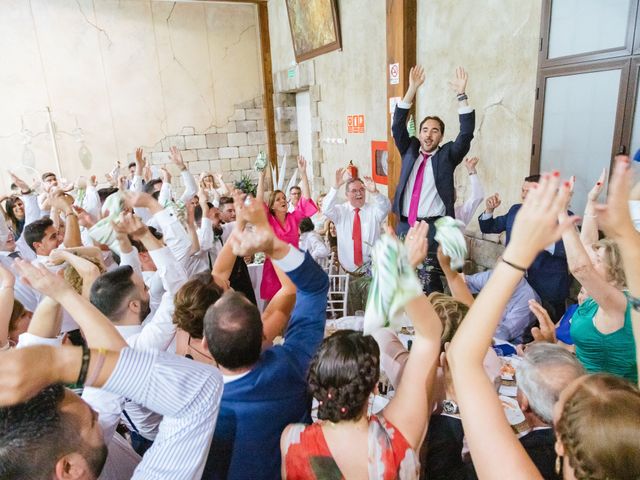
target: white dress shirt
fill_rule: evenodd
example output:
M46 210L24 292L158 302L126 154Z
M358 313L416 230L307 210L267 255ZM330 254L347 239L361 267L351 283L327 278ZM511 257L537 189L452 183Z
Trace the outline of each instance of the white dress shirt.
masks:
M481 182L477 174L468 175L471 186L471 194L467 200L461 205L455 207L455 213L456 219L460 220L466 225L468 225L472 219L477 208L483 202L485 193Z
M423 180L417 214L417 218L423 218L437 216L442 216L446 214L446 208L436 189L432 159L439 149L436 149L429 157L423 172ZM402 215L408 218L410 208L413 190L421 163L424 162L423 153L421 150L419 156L414 163L403 194L403 206Z
M435 179L433 170L432 161L433 156L438 152L439 148L436 148L429 157L425 169L418 208L417 217L422 218L437 216L442 216L446 214L446 208L436 189ZM408 218L412 195L419 167L423 160L423 153L420 149L419 156L414 163L411 173L407 181L403 195L402 210L402 215ZM458 109L459 114L469 113L473 111L472 107L466 106ZM412 104L400 101L397 105L399 108L410 109Z
M354 208L349 202L337 204L337 190L333 186L324 198L323 205L323 212L327 218L333 221L336 227L338 246L338 258L344 269L351 272L357 270L354 259L354 244L352 239L353 231L353 223L355 215ZM364 204L359 213L361 224L361 229L363 261L367 262L370 257L372 247L380 236L383 221L391 210L391 203L387 197L379 193L370 194L370 201Z
M119 396L128 398L163 416L163 420L154 444L145 454L131 479L186 480L201 478L218 416L223 387L222 376L215 367L171 354L154 351L140 351L124 348L115 368L103 390Z
M316 262L321 259L325 259L329 257L330 253L330 249L325 243L320 235L315 231L308 232L305 232L300 235L299 244L299 249L304 252L308 252Z
M158 276L162 281L165 290L159 306L156 311L151 313L141 325L115 326L130 347L139 350L167 350L174 338L176 326L173 322L174 304L173 300L176 292L187 280L186 270L176 261L168 247L149 251L158 269ZM135 403L129 402L124 398L107 393L99 389L87 387L83 393L83 399L88 403L99 413L106 443L111 439L122 414L130 429L136 431L145 438L152 440L156 437L158 426L161 420L161 416ZM125 408L129 418L122 413Z

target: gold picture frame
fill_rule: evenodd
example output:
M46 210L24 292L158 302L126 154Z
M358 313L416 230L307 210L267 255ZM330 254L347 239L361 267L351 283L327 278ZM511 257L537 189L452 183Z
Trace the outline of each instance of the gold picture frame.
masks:
M296 62L307 60L328 52L341 49L340 27L336 0L286 0L289 22Z

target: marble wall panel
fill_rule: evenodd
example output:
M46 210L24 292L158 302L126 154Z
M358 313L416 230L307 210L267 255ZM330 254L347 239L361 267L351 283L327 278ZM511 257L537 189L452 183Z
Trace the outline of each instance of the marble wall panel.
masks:
M262 92L256 7L249 5L210 5L199 2L169 2L150 0L3 0L0 4L0 57L4 60L0 73L0 101L3 111L0 121L0 148L13 165L21 163L23 149L20 121L34 134L30 146L35 155L37 171L56 170L47 129L46 105L51 107L56 125L63 175L70 178L87 173L79 162L76 128L81 126L86 144L93 156L93 172L101 175L111 169L117 159L124 163L137 145L147 146L149 150L158 150L162 139L185 132L202 134L214 131L216 124L226 126L236 104L249 101L253 108ZM0 168L0 181L5 187L10 182L4 170ZM22 176L29 177L32 173L20 168Z

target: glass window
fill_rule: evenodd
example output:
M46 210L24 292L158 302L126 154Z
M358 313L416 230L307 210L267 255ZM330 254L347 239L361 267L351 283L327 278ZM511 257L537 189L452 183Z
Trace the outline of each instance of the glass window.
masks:
M540 172L559 169L563 177L576 176L576 183L571 207L574 212L581 214L585 206L587 193L596 181L602 169L609 166L618 104L621 70L617 69L546 78L546 83L544 103L544 117L540 157Z
M598 51L625 46L627 34L627 27L631 0L591 0L553 0L551 7L551 16L548 59Z

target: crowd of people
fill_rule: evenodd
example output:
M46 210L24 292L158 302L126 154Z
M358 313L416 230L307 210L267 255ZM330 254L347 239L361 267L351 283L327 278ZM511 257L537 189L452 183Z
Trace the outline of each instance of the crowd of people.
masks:
M457 270L436 240L437 220L448 215L467 225L486 196L477 174L478 158L468 158L476 120L466 92L468 74L460 67L451 83L458 103L460 129L454 141L443 143L445 124L438 116L426 116L413 137L406 128L411 104L425 77L422 67L411 68L408 92L395 109L392 131L402 162L393 200L379 192L374 179L338 169L329 190L312 200L304 158L298 157L299 183L287 191L267 191L266 170L259 171L255 198L226 183L222 172L204 173L196 180L176 148L171 148L170 161L179 171L185 189L178 197L166 167L154 172L140 148L126 170L113 169L102 186L95 176L67 184L48 171L33 186L12 173L11 193L3 198L0 229L0 479L200 479L429 479L516 478L633 480L640 478L640 401L637 342L640 338L640 237L637 214L640 187L634 187L630 158L616 156L604 200L605 172L591 189L582 219L569 210L574 179L563 180L557 171L526 177L522 187L522 202L494 217L501 203L499 194L489 196L478 219L482 233L505 234L505 250L492 269L466 275ZM410 337L386 327L367 335L355 330L326 331L327 303L333 276L349 277L349 314L367 309L367 279L374 275L381 286L405 260L423 291L404 296L401 305ZM379 268L373 247L384 234L395 238L402 257L398 264ZM466 199L457 198L453 172L461 165L471 188ZM254 288L248 263L264 254L261 286ZM383 387L390 390L381 409L373 400ZM514 392L509 406L502 393L503 379ZM520 416L517 427L505 412L508 406ZM397 221L395 232L386 225L392 211ZM572 281L582 288L573 303Z

